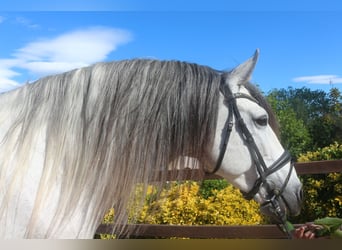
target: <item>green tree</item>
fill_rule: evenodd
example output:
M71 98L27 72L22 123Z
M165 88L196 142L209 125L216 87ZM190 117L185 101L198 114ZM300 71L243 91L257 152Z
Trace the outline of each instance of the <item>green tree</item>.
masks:
M337 88L332 88L329 93L319 90L311 90L305 87L298 89L290 87L287 89L274 89L269 93L268 98L272 100L274 109L280 121L281 129L287 131L281 131L282 135L281 138L284 145L289 147L290 151L298 155L299 150L303 153L307 150L315 150L319 148L324 147L336 141L342 142L342 98L341 93ZM302 137L297 133L304 133ZM300 142L303 138L302 145Z
M297 118L302 120L305 124L314 118L319 117L328 112L329 108L329 97L325 91L321 90L317 90L313 91L305 87L299 89L295 89L291 87L286 88L288 89L275 89L270 92L269 95L272 95L277 101L282 102L286 102L295 112Z
M309 133L302 120L297 118L297 116L295 112L287 100L277 100L276 96L271 94L268 96L268 100L276 114L280 125L280 139L284 147L289 150L291 154L294 158L298 157L300 153L307 151L310 147L311 143L311 139Z
M329 93L330 103L330 109L329 113L331 114L331 119L333 120L334 126L334 131L333 135L336 141L342 142L342 95L340 91L336 88L331 88Z

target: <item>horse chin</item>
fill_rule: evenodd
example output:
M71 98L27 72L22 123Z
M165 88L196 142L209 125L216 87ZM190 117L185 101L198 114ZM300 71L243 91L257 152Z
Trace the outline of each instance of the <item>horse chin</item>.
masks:
M281 223L282 221L280 217L276 214L275 209L272 205L271 203L265 203L260 205L260 212L264 215L266 215L270 219L272 223ZM283 202L279 202L279 206L282 214L286 217L288 216L289 210Z
M299 210L295 208L289 207L288 206L286 202L285 202L281 199L277 199L277 201L279 205L280 213L282 216L277 215L277 214L274 207L270 202L266 202L266 203L260 205L260 212L264 215L268 216L270 219L272 223L282 223L284 219L288 218L290 216L297 216L300 212L300 208Z

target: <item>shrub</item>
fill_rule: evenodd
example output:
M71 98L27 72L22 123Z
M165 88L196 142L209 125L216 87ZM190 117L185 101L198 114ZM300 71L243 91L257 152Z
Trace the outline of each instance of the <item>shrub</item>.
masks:
M219 225L242 225L261 224L265 223L265 219L259 212L259 204L254 201L248 201L243 198L239 190L235 188L224 180L206 180L201 183L192 181L178 182L170 182L167 188L161 190L159 198L156 199L157 189L153 186L149 186L143 207L140 211L134 209L141 199L142 187L137 187L136 191L129 214L130 221L136 223L159 224L196 225L212 224ZM112 223L114 218L114 212L112 208L107 214L104 219L103 223Z
M311 151L308 152L304 154L300 154L299 159L298 157L298 162L305 162L314 161L327 160L342 159L342 144L337 142L334 142L334 143L326 147L322 148L320 148L316 151L311 152Z
M214 180L206 180L202 181L199 189L199 193L202 197L206 199L215 194L213 192L217 190L218 191L223 189L227 187L228 186L228 182L224 179L216 179Z
M318 218L328 217L342 217L342 173L331 173L329 174L320 174L306 175L300 177L303 183L305 198L302 211L299 217L292 219L296 223L304 223L309 221L313 221ZM305 154L301 154L297 161L302 162L325 160L342 159L342 145L336 142L328 146L313 152L308 152Z
M237 225L260 224L264 222L264 218L258 213L259 205L253 201L248 201L244 199L239 191L223 180L213 180L209 181L205 181L201 188L198 182L188 181L181 183L173 182L168 189L163 190L159 199L155 200L150 204L145 205L137 221L139 223L162 224L195 225L213 224L218 225Z

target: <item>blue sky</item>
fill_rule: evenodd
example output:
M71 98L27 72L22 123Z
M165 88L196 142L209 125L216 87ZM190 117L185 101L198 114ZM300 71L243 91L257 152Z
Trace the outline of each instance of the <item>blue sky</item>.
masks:
M338 1L287 1L262 1L187 1L183 0L165 1L150 0L142 1L71 0L67 1L27 1L12 0L0 6L0 32L1 36L0 57L0 91L5 91L35 80L46 75L53 74L103 61L107 61L134 58L176 59L203 64L219 70L233 68L253 54L256 48L260 48L260 57L252 79L266 93L274 88L286 88L290 86L295 88L306 87L328 91L333 86L342 90L342 6Z

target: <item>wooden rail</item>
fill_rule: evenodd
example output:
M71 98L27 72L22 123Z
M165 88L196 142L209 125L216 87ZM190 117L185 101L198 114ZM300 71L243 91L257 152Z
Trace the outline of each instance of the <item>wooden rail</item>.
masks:
M335 172L342 172L342 160L330 160L328 161L319 161L300 163L296 163L294 165L298 175L313 174L325 174ZM167 181L182 180L195 180L216 179L222 179L222 177L218 175L214 174L205 174L204 171L197 169L193 169L187 168L183 170L168 171ZM161 174L155 179L150 181L159 181Z
M336 172L342 172L342 160L331 160L327 161L316 161L312 162L296 163L295 166L296 170L299 175L310 174L324 174Z
M212 239L240 239L285 239L288 237L275 225L252 225L234 226L230 225L226 226L210 225L199 225L201 226L193 225L171 225L134 224L130 225L127 225L124 232L120 237L126 238L128 234L130 238L168 238L172 237L183 238ZM112 234L113 230L112 225L103 225L98 228L98 233ZM294 226L299 226L299 224Z
M229 239L233 238L254 239L283 239L287 236L275 225L230 226L223 226L209 225L197 226L175 225L162 225L140 224L135 225L127 225L125 230L126 234L121 235L125 238L128 234L132 238L168 238L173 237L196 238L224 238ZM329 161L321 161L302 163L295 163L295 169L299 175L312 174L324 174L336 172L342 172L342 160L331 160ZM186 169L175 173L173 172L168 174L167 181L178 180L180 179L176 177L183 176L182 180L220 179L222 177L215 175L204 175L203 171ZM96 239L99 234L112 234L113 230L113 225L103 225L98 228Z

